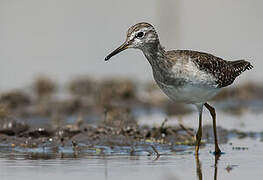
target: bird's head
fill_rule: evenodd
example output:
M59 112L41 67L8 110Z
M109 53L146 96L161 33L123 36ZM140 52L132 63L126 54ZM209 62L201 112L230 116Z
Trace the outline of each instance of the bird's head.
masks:
M142 49L148 46L155 45L153 44L159 43L158 35L154 28L151 24L142 22L144 23L139 23L134 25L128 29L127 34L127 36L125 42L119 47L111 53L105 58L105 61L109 60L111 57L115 55L128 48L133 48Z

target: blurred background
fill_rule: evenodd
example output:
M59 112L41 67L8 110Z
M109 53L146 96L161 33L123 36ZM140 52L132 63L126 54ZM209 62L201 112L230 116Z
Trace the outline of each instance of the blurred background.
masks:
M0 91L5 91L14 88L21 88L31 83L34 78L40 75L47 75L62 84L79 75L87 75L100 79L111 76L116 77L128 77L144 81L152 79L151 69L142 53L135 50L129 50L115 57L108 63L103 62L105 56L124 41L127 29L133 24L143 21L153 24L158 31L162 44L168 49L190 49L208 52L228 60L247 59L254 65L255 69L239 77L239 81L260 81L262 77L263 57L262 50L263 34L262 12L263 1L257 0L252 1L242 0L237 1L219 0L202 0L198 1L172 0L163 1L159 0L143 1L137 0L129 1L115 0L107 1L99 0L95 1L75 0L0 0Z
M0 0L0 164L3 168L0 172L1 179L14 179L27 180L36 177L40 180L49 178L50 174L57 179L112 179L117 180L123 177L130 179L202 179L202 170L205 177L236 180L262 178L263 120L263 85L262 81L263 57L263 21L263 0L240 0L236 1L222 0L133 0L129 1L117 0ZM219 159L212 155L214 141L211 117L208 111L204 109L203 120L203 135L201 151L201 161L193 158L196 131L198 126L196 110L191 106L172 103L154 84L150 66L142 52L132 49L128 50L113 57L110 62L105 62L104 58L125 40L128 27L143 21L153 24L159 34L162 45L168 50L175 49L190 49L210 53L228 60L246 59L253 64L254 69L243 73L230 88L225 88L211 102L217 113L217 130L221 150L226 153Z

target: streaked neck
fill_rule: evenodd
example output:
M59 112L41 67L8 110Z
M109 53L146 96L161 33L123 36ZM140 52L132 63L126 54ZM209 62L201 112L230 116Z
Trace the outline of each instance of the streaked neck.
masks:
M165 51L164 49L159 42L158 40L158 42L145 45L141 50L142 50L145 56L151 65L154 66L160 61L165 58Z

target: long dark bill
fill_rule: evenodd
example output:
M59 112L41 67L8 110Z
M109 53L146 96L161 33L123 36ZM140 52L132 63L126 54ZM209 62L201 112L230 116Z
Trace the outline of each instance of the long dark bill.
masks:
M107 61L113 56L128 48L129 44L130 43L124 42L121 46L116 49L111 53L107 56L105 57L105 61Z

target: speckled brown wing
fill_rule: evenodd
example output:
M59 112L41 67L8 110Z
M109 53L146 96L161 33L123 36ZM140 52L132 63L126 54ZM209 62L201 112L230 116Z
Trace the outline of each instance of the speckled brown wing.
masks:
M170 52L172 54L177 54L181 57L190 57L193 62L198 66L200 70L204 71L211 74L217 79L217 83L219 88L227 86L231 84L232 84L236 77L240 75L241 73L245 71L253 68L253 66L248 62L244 60L230 61L223 60L223 59L207 53L200 52L188 50L176 50L178 51Z

